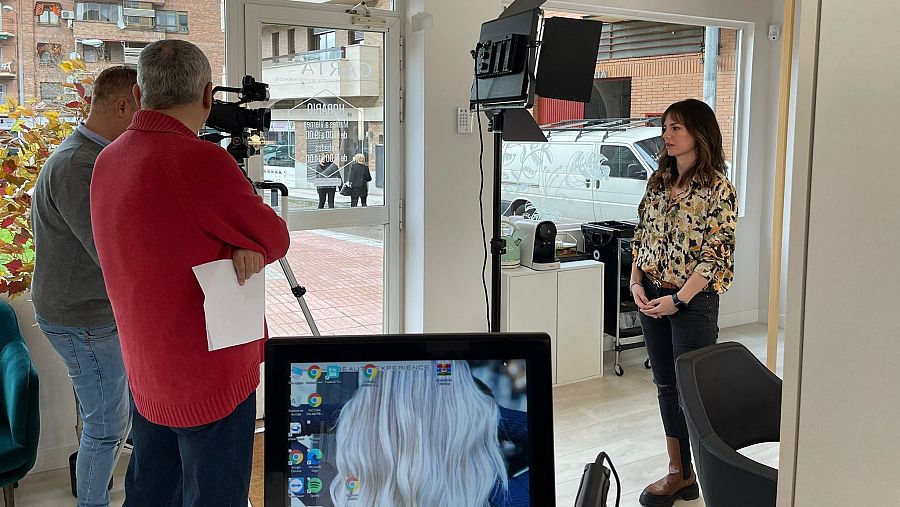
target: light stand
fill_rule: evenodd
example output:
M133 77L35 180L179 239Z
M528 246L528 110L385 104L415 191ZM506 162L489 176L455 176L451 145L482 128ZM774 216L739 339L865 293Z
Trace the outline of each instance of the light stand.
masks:
M490 332L500 332L501 257L505 252L505 242L501 236L501 200L503 141L547 142L546 137L529 112L536 94L546 98L585 102L590 100L593 87L593 78L601 34L602 22L560 18L543 19L543 14L539 7L546 0L516 0L497 19L482 24L479 41L471 53L475 62L470 108L477 113L484 111L489 121L488 131L493 133L493 162L492 237L490 241L491 273Z
M492 235L490 252L492 256L491 293L491 309L490 332L500 332L501 262L501 256L506 253L505 242L501 235L502 213L500 207L501 200L503 145L503 141L520 141L547 142L546 138L527 110L518 108L508 109L499 108L484 111L489 120L488 131L493 133L493 164Z
M502 163L502 135L504 119L504 113L502 109L491 111L489 122L488 131L493 133L493 178L492 221L491 258L491 309L490 332L500 332L501 256L506 253L505 242L501 237L501 212L500 208L501 198Z

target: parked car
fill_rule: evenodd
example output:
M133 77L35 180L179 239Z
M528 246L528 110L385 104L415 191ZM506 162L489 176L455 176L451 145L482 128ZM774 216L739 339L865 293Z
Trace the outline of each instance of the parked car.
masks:
M654 120L642 119L620 120L583 120L560 123L542 127L549 143L505 142L503 150L501 202L503 215L522 215L555 221L564 224L578 224L591 221L610 220L633 220L637 218L637 207L645 191L648 178L657 168L658 153L663 146L661 127L654 125Z
M264 163L266 165L284 167L295 167L295 147L292 145L264 145L262 154Z

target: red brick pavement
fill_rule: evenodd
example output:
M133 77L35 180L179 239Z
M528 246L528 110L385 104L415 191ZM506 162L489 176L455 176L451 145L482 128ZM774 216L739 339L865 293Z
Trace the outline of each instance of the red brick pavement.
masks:
M297 231L291 233L291 245L287 258L296 279L308 292L304 298L322 335L383 334L383 292L384 250L381 241L327 231ZM267 268L266 299L266 313L270 336L282 336L311 335L300 306L289 290L289 286L279 265L275 263Z

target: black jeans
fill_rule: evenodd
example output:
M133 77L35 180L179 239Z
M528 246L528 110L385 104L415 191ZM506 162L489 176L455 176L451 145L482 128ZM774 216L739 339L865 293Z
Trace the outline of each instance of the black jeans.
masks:
M318 209L323 209L327 198L328 208L334 208L334 203L336 188L332 187L318 187L317 190L319 199L318 204Z
M683 478L687 479L691 473L691 463L690 444L684 416L679 403L679 398L676 385L675 362L681 354L715 344L718 337L719 294L711 292L699 292L688 305L672 315L656 319L640 314L642 328L655 384L657 385L659 405L666 436L679 439ZM642 283L649 300L674 294L677 290L656 287L646 276Z
M367 207L367 195L351 195L351 207L356 207L358 202L360 202L363 207Z
M150 422L133 409L133 422L132 437L134 446L125 481L126 507L246 507L251 473L255 422L255 391L229 415L222 419L203 426L191 428L166 427Z

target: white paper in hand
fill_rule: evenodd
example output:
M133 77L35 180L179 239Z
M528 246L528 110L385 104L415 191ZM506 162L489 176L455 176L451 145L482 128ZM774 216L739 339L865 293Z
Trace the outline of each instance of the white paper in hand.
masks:
M255 341L264 338L265 290L265 271L255 274L248 279L243 286L239 286L232 259L224 259L192 267L205 296L204 308L209 349L211 351Z

